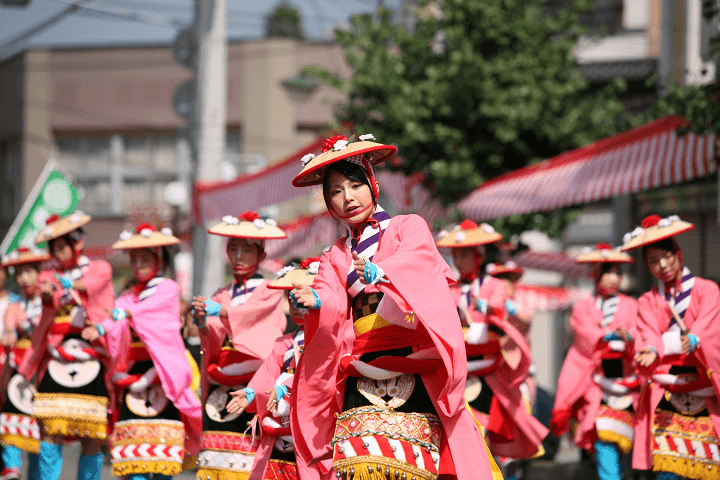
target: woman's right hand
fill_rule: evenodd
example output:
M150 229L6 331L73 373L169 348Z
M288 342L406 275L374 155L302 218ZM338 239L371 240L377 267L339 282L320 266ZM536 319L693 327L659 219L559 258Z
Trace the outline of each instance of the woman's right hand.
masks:
M206 319L205 304L206 298L202 296L195 296L193 299L192 306L194 313L194 317L197 324L200 329L203 329L205 326L205 317Z
M97 327L93 324L84 328L81 333L81 338L87 341L92 342L98 339L100 335Z
M47 279L45 279L40 286L42 299L46 302L50 302L52 300L56 287Z
M242 414L249 404L247 399L247 395L245 391L241 389L242 390L232 391L231 390L230 395L234 397L228 403L226 407L228 413L233 414L237 413L238 415Z
M296 298L297 304L303 307L312 309L316 307L317 303L317 299L313 291L312 287L295 282L293 282L293 290L291 290L291 294Z
M640 366L644 367L648 367L654 363L658 356L655 350L651 347L646 347L641 350L635 355L635 360Z

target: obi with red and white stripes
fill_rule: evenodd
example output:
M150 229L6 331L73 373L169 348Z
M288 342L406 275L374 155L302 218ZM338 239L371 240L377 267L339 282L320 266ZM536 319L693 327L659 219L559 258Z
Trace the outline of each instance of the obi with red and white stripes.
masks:
M126 420L115 423L113 446L111 450L112 473L116 476L124 476L134 474L144 474L155 473L167 475L178 475L182 470L185 451L184 446L185 435L183 422L164 419L155 420L145 419L141 420Z
M332 444L334 453L333 464L338 478L354 478L375 479L398 478L432 480L437 479L440 457L439 450L442 426L438 417L432 414L402 413L372 405L351 409L338 415ZM356 472L362 477L356 477Z

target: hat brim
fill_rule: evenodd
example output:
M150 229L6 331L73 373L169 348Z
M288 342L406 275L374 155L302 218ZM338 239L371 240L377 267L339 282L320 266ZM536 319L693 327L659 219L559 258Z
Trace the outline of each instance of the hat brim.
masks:
M227 237L238 238L259 239L263 240L268 239L282 239L287 237L286 233L278 227L266 224L263 228L258 228L251 222L243 220L236 224L228 224L223 222L209 229L208 233Z
M5 267L16 266L25 264L40 263L51 260L51 256L49 254L45 253L39 255L29 252L27 253L20 253L17 258L4 258L2 262L2 266Z
M518 281L523 275L525 271L521 268L512 268L498 267L489 274L492 276L498 278L505 278L513 282Z
M297 283L308 286L312 285L314 279L316 275L314 274L309 274L307 269L296 269L288 272L281 277L278 277L272 280L268 284L268 288L284 290L293 290L293 283Z
M353 156L364 154L368 157L372 165L377 165L390 158L397 152L397 148L391 145L387 145L366 141L360 141L349 144L345 149L336 151L330 150L319 155L312 159L292 181L292 186L301 187L316 185L323 183L323 170L331 164Z
M87 224L92 218L92 217L86 214L77 212L57 220L43 228L38 234L35 239L35 244L42 244L71 232Z
M604 255L599 250L595 250L590 253L578 256L575 260L576 263L581 264L599 264L606 263L627 264L634 263L634 258L627 254L622 252L612 251Z
M680 220L678 220L665 227L659 227L655 225L644 229L643 233L633 238L624 244L621 251L625 252L646 246L691 230L696 225Z
M436 246L439 248L462 248L490 244L502 240L503 235L497 232L492 233L488 233L480 228L469 230L459 230L450 232L449 234L436 241ZM457 235L461 233L465 234L465 238L458 239Z
M130 238L126 240L120 240L114 243L111 248L114 250L130 250L146 248L156 248L178 244L180 243L180 239L171 235L166 235L160 232L154 231L150 237L145 237L139 234L134 235Z

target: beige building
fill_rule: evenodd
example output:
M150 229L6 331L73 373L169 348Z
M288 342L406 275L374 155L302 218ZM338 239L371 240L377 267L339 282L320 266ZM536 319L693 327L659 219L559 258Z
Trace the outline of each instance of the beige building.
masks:
M1 198L0 235L4 235L47 161L56 158L61 170L78 187L81 197L79 208L100 219L109 227L88 229L89 245L107 245L123 227L123 217L139 209L156 209L159 216L168 219L173 212L162 193L169 182L182 181L189 189L192 173L191 150L186 123L174 110L172 99L177 87L192 76L192 72L176 62L170 46L118 47L70 49L33 49L25 51L0 63L0 190ZM225 161L217 166L219 178L226 178L273 163L311 141L333 121L333 104L343 99L341 94L321 85L306 98L299 99L282 82L297 77L305 65L320 65L333 72L345 75L349 72L340 45L288 39L267 39L232 43L228 47L227 138Z

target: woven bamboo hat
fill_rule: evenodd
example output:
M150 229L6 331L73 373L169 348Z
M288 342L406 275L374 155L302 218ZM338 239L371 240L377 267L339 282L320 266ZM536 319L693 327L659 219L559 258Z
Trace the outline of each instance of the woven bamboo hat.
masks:
M51 257L47 251L35 248L30 248L23 245L2 258L2 266L5 267L15 266L24 264L37 263L49 261Z
M178 244L180 240L172 234L172 230L166 227L157 232L153 225L148 223L137 224L135 235L129 231L123 231L120 235L120 240L116 241L111 248L115 250L129 250L145 248L155 248Z
M359 136L359 141L351 143L354 136L349 139L341 135L336 135L324 141L322 148L322 153L317 156L309 154L302 158L303 170L293 179L292 184L297 187L301 187L321 184L323 180L323 171L329 165L344 159L367 169L371 179L374 179L374 172L366 167L377 165L393 156L397 151L396 146L380 144L369 140L375 140L374 135L368 134Z
M274 289L293 290L293 283L299 283L303 285L312 285L314 279L318 272L320 257L311 257L305 259L298 265L293 265L287 266L280 270L277 277L268 283L268 288Z
M504 264L491 263L486 266L486 272L493 277L501 278L505 278L513 282L518 281L524 273L524 269L516 264L512 261L509 261Z
M621 249L623 252L643 247L674 236L692 229L694 225L688 222L682 221L677 215L673 215L666 218L662 218L657 215L651 215L642 219L641 226L626 234L623 239L624 244Z
M255 239L265 240L266 239L279 239L286 238L287 234L277 226L277 222L272 219L261 219L259 215L255 212L244 212L237 217L229 215L222 218L222 222L214 227L208 230L209 233L228 237Z
M619 251L607 243L598 243L595 247L595 249L588 249L575 259L576 263L585 264L616 263L633 263L634 259L629 254Z
M502 234L495 231L493 227L485 223L478 226L475 222L466 219L461 224L457 225L450 231L443 230L438 233L438 239L436 242L437 247L452 248L459 248L470 247L488 244L496 242L503 238Z
M42 229L35 239L35 244L41 244L60 237L77 229L82 227L90 221L92 217L80 211L77 211L64 217L55 214L49 217L46 221L46 227Z

